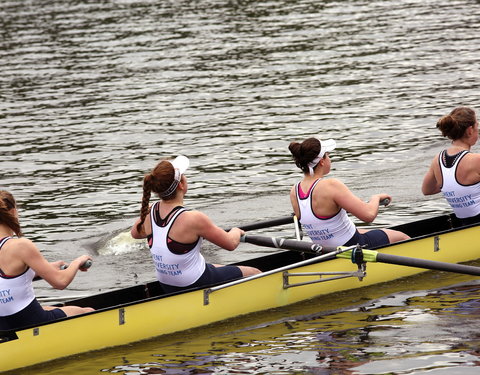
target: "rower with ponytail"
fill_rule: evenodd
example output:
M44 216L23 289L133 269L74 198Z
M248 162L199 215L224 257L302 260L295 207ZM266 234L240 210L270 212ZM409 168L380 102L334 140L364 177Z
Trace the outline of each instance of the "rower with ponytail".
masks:
M164 291L168 293L190 288L201 287L212 284L229 281L260 273L258 269L246 266L224 266L207 263L201 252L203 238L224 249L232 251L238 246L243 231L238 228L233 228L227 232L219 227L205 214L196 210L191 210L184 207L184 198L188 188L187 179L185 173L189 166L189 159L181 155L172 160L163 160L158 163L153 170L145 175L143 181L143 192L139 218L136 221L131 230L132 237L138 239L147 238L156 272L156 276ZM153 192L159 200L150 205L150 200Z

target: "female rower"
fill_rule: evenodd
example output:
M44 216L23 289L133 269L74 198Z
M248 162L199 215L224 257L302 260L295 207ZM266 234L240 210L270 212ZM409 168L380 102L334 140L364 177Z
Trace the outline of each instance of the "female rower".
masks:
M185 289L238 279L245 276L249 276L260 273L258 269L246 266L228 266L208 264L200 252L203 238L227 250L233 251L238 245L243 231L238 228L234 228L227 232L215 225L209 217L200 211L184 209L184 199L188 187L186 178L184 174L189 165L189 159L181 154L172 161L166 160L160 161L153 170L144 176L143 185L143 196L140 215L131 230L132 237L138 239L147 237L156 271L157 278L166 293ZM149 207L151 192L156 193L160 200Z
M295 142L290 143L289 149L292 154L296 164L304 173L303 179L292 187L290 194L291 203L295 214L312 241L323 246L334 247L345 245L364 245L370 248L408 239L407 235L401 232L389 229L377 229L371 230L357 229L346 213L349 212L364 222L371 222L377 217L380 201L387 199L391 201L391 196L386 194L379 194L373 195L368 203L363 201L352 193L345 184L334 178L323 178L330 172L331 164L329 153L335 149L337 143L331 139L324 141L312 137L305 140L301 143Z
M478 122L474 110L467 107L458 107L438 120L436 126L441 132L444 137L448 137L452 141L450 146L435 156L432 161L429 169L424 177L422 191L424 195L430 195L442 192L445 198L452 208L456 217L460 219L461 224L465 225L480 222L480 154L470 152L471 147L478 141Z
M42 323L70 316L93 311L93 309L74 306L55 307L47 306L42 307L35 297L32 282L36 276L41 277L56 289L63 289L71 283L78 270L87 271L80 266L92 259L86 255L81 256L72 261L66 269L59 269L66 264L62 261L48 263L33 242L23 237L22 231L19 222L15 199L10 192L0 190L0 330L8 330Z

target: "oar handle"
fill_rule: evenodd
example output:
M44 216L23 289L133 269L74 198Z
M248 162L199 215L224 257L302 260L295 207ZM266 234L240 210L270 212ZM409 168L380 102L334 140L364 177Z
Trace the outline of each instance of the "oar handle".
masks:
M390 203L390 199L388 198L384 198L386 199L383 199L379 201L379 205L387 206Z
M93 262L91 261L93 260L88 260L81 264L79 268L82 269L87 269L91 267ZM63 270L67 268L68 268L69 265L65 264L61 266L60 269Z

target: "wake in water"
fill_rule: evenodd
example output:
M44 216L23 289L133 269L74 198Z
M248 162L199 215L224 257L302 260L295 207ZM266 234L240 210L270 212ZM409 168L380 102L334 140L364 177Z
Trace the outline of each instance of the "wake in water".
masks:
M121 255L127 253L135 252L144 250L148 250L147 249L146 241L144 239L138 240L132 238L129 231L127 232L122 232L109 239L98 251L98 255Z
M132 238L129 230L119 230L112 233L106 234L96 241L88 243L84 245L91 254L102 256L116 256L149 250L145 239L138 240Z

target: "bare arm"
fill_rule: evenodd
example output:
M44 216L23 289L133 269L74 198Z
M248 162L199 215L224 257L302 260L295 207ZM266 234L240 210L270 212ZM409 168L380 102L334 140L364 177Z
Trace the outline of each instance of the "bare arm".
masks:
M144 222L141 227L141 231L140 232L137 230L137 226L140 221L140 217L139 219L138 217L131 229L131 234L132 238L137 239L141 239L145 238L152 233L150 215L147 215Z
M291 190L290 193L290 199L293 210L297 218L300 218L300 211L298 205L298 201L297 201L295 185L294 185Z
M53 287L57 289L64 289L72 282L78 270L86 271L86 269L81 269L81 265L85 263L87 260L91 260L91 256L85 255L81 256L72 261L68 267L63 270L59 269L58 265L64 262L48 262L41 254L37 247L30 240L22 238L18 240L17 249L17 253L20 260L25 264L34 270L36 274L44 279Z
M424 177L422 185L422 193L425 195L432 195L440 192L441 190L441 184L437 179L434 172L438 162L438 156L435 156L431 163L429 170L427 172Z
M348 188L348 187L338 180L335 180L333 185L332 196L336 204L361 220L368 223L373 221L376 217L378 213L379 204L381 200L386 199L392 200L391 196L383 193L372 195L369 202L365 202L353 194Z
M196 235L202 237L218 246L231 251L235 249L239 244L241 236L244 232L238 228L233 228L228 232L214 224L212 220L208 216L201 212L197 211L188 212L188 222L185 222L184 225L190 225L196 233Z

